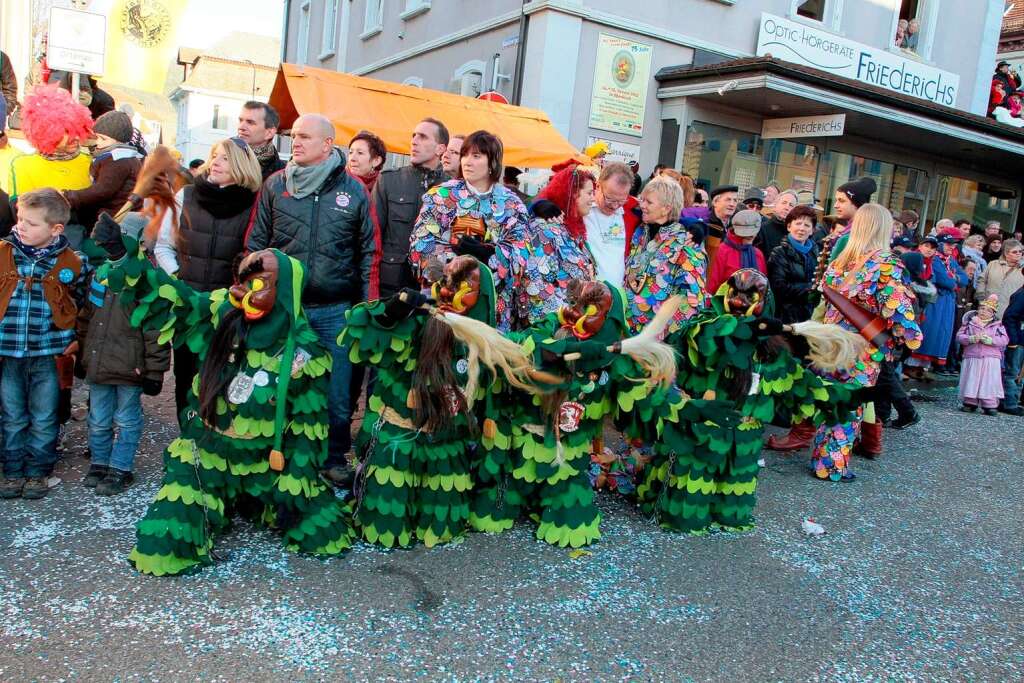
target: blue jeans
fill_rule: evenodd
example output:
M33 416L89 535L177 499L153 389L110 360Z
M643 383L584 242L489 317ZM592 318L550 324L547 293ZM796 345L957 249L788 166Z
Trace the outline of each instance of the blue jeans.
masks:
M329 434L326 467L343 464L345 455L351 447L351 425L352 409L350 403L350 389L352 366L348 356L348 350L339 346L337 340L345 326L346 321L345 314L352 307L348 302L321 306L303 307L310 325L320 338L320 342L331 355L333 360L328 389Z
M1003 370L1003 384L1004 392L1003 407L1007 409L1013 409L1019 406L1022 387L1021 383L1017 379L1020 373L1022 364L1024 360L1024 346L1018 346L1014 348L1007 348L1004 355Z
M5 477L10 478L49 476L57 459L56 445L58 436L57 408L59 391L55 360L51 355L42 357L20 358L4 357L0 363L0 400L4 422L3 467Z
M141 401L142 387L128 385L90 384L88 425L89 429L89 444L92 465L108 466L123 472L131 472L142 433L143 417ZM114 436L115 425L117 429L116 442Z

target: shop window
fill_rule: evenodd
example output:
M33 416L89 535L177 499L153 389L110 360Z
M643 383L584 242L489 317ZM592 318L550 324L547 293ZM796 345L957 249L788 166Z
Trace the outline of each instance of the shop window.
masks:
M1002 226L1012 226L1018 198L1016 190L991 185L953 176L939 176L937 193L931 205L928 224L932 225L941 218L949 218L955 220L962 218L969 220L975 225L984 225L990 221L999 221Z
M738 185L742 194L752 187L763 187L774 181L782 188L809 192L813 190L818 164L818 150L814 146L780 139L763 140L760 135L700 122L695 122L688 128L683 156L683 169L704 186L710 188L724 184Z
M875 180L878 188L871 200L886 207L895 215L907 209L914 210L921 216L928 192L929 176L922 170L840 152L830 152L823 155L817 185L817 195L828 212L832 210L836 188L849 181L864 177L870 177Z

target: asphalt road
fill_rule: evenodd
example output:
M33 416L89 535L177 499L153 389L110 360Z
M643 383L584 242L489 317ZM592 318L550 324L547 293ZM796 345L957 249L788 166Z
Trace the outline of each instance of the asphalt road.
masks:
M170 394L147 400L147 431L138 463L139 482L127 493L114 499L97 498L78 484L87 462L72 455L57 470L63 482L43 501L0 501L0 680L173 681L353 680L711 680L715 681L918 680L1008 681L1024 679L1024 613L1021 596L1024 549L1021 445L1024 419L958 414L953 389L932 390L938 402L918 404L926 420L907 432L886 431L886 453L878 462L856 461L859 478L854 484L827 484L808 476L803 458L769 453L759 488L758 529L748 534L692 538L661 532L623 500L602 493L604 539L580 557L535 541L526 525L501 536L472 535L451 547L385 552L361 544L345 557L325 561L288 554L270 532L240 523L218 544L224 561L194 576L175 579L141 577L124 561L133 541L133 527L158 487L160 450L172 436ZM799 528L808 515L826 527L827 535L810 539ZM84 444L85 423L75 423L69 441Z

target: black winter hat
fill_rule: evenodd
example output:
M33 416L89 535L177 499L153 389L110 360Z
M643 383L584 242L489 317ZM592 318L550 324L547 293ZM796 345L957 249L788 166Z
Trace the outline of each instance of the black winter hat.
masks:
M854 205L859 207L869 202L873 193L877 191L877 184L871 177L864 177L857 180L848 182L841 185L837 188L837 191L846 194Z
M133 128L131 120L126 113L118 111L111 111L100 116L95 122L93 126L93 131L111 138L121 143L127 143L131 140Z

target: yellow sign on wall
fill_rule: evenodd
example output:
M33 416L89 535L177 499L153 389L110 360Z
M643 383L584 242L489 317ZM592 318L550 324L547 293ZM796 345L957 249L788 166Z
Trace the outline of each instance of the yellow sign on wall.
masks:
M163 93L169 68L174 61L178 47L178 28L181 16L187 4L187 0L113 0L110 4L108 15L106 68L101 81L150 92Z
M652 46L607 34L601 33L599 37L589 124L591 128L616 132L638 137L642 136L649 82L651 77Z

